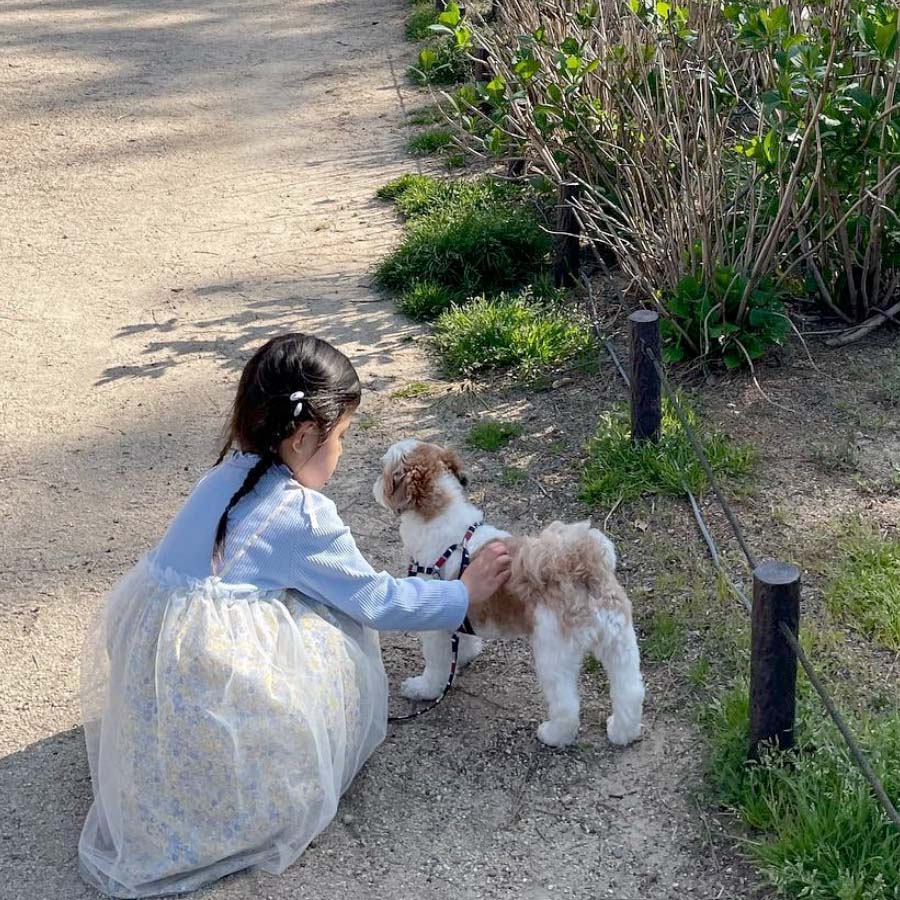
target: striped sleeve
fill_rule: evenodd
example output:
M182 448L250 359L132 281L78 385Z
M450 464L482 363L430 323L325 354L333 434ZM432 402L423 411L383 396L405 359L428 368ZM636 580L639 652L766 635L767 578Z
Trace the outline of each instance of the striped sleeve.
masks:
M303 489L287 504L284 516L279 516L269 536L280 568L284 565L283 583L318 601L335 608L361 623L379 630L453 630L459 627L466 615L469 601L467 589L461 581L424 580L419 578L396 579L386 572L376 572L360 552L348 528L341 519L332 501L317 492Z

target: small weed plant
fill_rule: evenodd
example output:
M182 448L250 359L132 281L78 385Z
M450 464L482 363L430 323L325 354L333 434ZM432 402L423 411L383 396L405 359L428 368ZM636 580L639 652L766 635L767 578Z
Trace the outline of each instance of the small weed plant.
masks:
M883 536L871 527L854 527L838 544L838 552L825 593L825 599L829 608L880 643L893 650L900 650L900 540Z
M518 424L492 421L487 421L476 424L472 427L467 437L468 446L488 452L495 452L503 448L512 440L522 434L523 428Z
M405 32L407 39L411 41L424 41L435 36L430 27L438 22L438 15L435 5L429 2L416 4L413 10L407 18Z
M408 143L408 149L413 155L420 156L433 155L453 145L454 138L452 133L446 129L433 129L413 136Z
M442 362L450 375L463 375L498 369L514 369L524 375L534 374L538 370L558 365L587 351L591 344L591 332L586 324L561 311L539 305L530 290L520 294L503 294L492 300L482 297L463 307L455 307L442 315L435 324L435 340Z
M658 443L645 442L635 446L631 439L629 411L623 406L603 415L594 436L588 444L588 458L582 481L582 497L589 504L634 500L644 494L653 493L683 497L685 486L698 496L708 488L708 480L691 446L686 433L670 401L663 399L662 433ZM698 413L684 397L679 397L679 403L692 427L701 437L703 447L714 473L724 479L736 481L747 475L752 468L754 456L750 448L734 444L717 431L704 435Z
M707 716L706 730L715 740L709 770L723 804L734 810L760 837L749 842L749 849L777 891L785 896L814 900L900 900L900 881L896 878L900 859L900 833L886 817L836 731L815 710L801 708L798 745L816 749L791 756L789 764L770 755L760 763L748 764L748 693L746 683L741 683L717 702ZM900 793L900 715L895 711L855 726L890 797Z

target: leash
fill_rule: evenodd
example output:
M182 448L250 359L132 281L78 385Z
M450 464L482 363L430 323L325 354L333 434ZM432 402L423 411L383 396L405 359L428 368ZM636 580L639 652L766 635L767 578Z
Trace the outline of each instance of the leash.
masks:
M388 717L388 723L408 721L419 717L437 707L445 698L451 689L457 672L460 640L460 634L475 635L475 632L467 615L461 625L451 636L451 661L448 679L439 697L423 708L405 715ZM461 542L449 546L431 566L423 567L415 560L411 561L407 572L411 578L420 575L436 575L439 579L441 570L455 551L462 548L460 568L457 578L461 577L471 561L468 544L481 522L477 522L469 526Z

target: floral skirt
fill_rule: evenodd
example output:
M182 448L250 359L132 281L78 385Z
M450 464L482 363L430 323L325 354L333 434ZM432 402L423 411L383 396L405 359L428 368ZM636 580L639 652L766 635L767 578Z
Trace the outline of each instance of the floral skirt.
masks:
M193 583L156 570L144 559L115 588L87 644L82 676L85 731L95 799L78 842L81 870L87 881L111 896L133 898L188 891L251 865L277 874L291 864L334 816L341 794L386 734L387 686L376 633L292 592L267 593L210 579Z

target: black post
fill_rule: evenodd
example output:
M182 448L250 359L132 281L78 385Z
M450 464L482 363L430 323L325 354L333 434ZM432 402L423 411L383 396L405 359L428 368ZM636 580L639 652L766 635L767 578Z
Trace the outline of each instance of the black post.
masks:
M493 80L493 74L490 63L488 50L485 48L477 48L474 57L474 79L477 85L484 86ZM482 98L479 104L479 110L484 115L490 115L492 108L490 101L485 94Z
M557 215L557 232L552 274L554 285L559 288L572 286L579 282L581 255L580 236L580 226L574 206L581 193L581 185L576 182L567 182L560 185L559 200Z
M794 746L795 700L797 657L780 629L783 622L796 637L799 629L801 574L797 566L769 560L759 565L753 573L753 594L751 642L750 717L750 758L757 759L761 743L774 741L781 751Z
M435 6L438 13L442 13L446 11L448 4L449 0L435 0Z
M661 381L656 365L661 358L660 345L659 315L654 310L640 309L629 315L631 346L631 416L632 438L635 443L651 440L654 444L659 440L661 421Z

